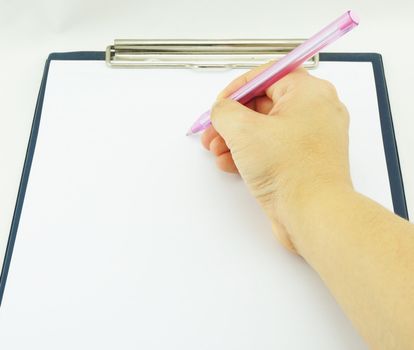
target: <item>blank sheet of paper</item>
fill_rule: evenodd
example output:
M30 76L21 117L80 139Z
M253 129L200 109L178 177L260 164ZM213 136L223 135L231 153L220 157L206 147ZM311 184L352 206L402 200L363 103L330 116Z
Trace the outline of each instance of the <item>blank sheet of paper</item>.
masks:
M100 61L51 61L38 138L11 266L0 313L0 345L2 349L213 349L366 349L365 345L315 272L300 258L285 251L273 237L269 222L238 176L222 173L215 168L214 158L199 145L199 137L186 137L185 133L196 116L211 104L219 90L243 71L209 72L186 70L111 70ZM350 149L352 175L356 189L392 209L392 205L381 135L373 72L370 63L321 62L314 74L332 81L351 114Z

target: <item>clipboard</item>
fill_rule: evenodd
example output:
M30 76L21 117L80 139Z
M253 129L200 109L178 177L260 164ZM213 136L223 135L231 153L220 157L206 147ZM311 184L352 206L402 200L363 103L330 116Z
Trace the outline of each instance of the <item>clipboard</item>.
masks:
M301 40L206 40L202 41L186 40L116 40L114 45L108 46L105 52L82 52L52 53L47 60L37 102L15 209L0 279L0 302L4 292L9 268L13 265L12 260L13 248L18 233L19 221L22 213L25 196L35 152L41 120L48 79L49 69L52 62L65 61L107 61L108 69L123 68L152 69L173 69L182 68L198 70L225 70L241 68L250 68L261 64L284 54L302 42ZM321 53L313 58L304 65L310 69L317 69L320 62L366 62L371 64L373 70L384 152L392 201L394 212L404 218L408 219L408 214L394 131L381 55L373 53Z

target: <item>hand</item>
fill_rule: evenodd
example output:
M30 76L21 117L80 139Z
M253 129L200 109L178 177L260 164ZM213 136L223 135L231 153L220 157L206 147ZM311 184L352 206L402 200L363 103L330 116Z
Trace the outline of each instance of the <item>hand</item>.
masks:
M239 173L272 222L275 233L280 240L288 249L300 252L301 237L297 237L291 228L295 217L296 207L305 205L312 195L328 188L343 187L352 188L349 170L348 151L348 130L349 118L346 108L339 100L334 87L329 82L313 77L303 69L298 69L271 86L261 95L257 97L244 106L235 101L225 98L267 67L270 63L248 72L235 80L221 93L212 109L212 126L204 132L201 143L217 157L217 166L226 172Z
M414 349L413 331L414 325L414 257L414 226L378 204L353 190L349 172L348 147L348 114L331 84L311 76L303 69L294 71L270 87L246 106L225 98L267 67L263 66L247 73L230 84L219 96L211 115L213 125L203 134L202 143L216 156L218 167L227 172L238 172L271 219L275 233L286 247L298 253L314 268L371 347L377 349Z

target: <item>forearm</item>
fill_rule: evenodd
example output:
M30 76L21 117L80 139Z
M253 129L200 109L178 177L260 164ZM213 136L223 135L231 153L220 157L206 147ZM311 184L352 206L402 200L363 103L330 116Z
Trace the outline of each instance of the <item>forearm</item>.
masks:
M414 226L369 199L349 189L342 189L318 194L298 205L293 218L287 228L296 240L295 245L299 252L319 274L360 332L374 349L414 349Z
M213 126L203 136L203 143L217 158L217 164L222 170L239 173L272 222L276 235L284 246L301 254L320 275L359 330L375 349L414 349L414 314L414 230L412 226L375 203L352 191L349 167L348 146L349 115L344 105L340 102L333 86L327 82L311 76L304 69L297 69L268 88L263 95L257 96L248 108L231 99L221 99L213 106L211 116ZM234 87L243 85L255 77L258 71L263 70L263 66L256 71L251 71L233 82L224 95L229 96Z

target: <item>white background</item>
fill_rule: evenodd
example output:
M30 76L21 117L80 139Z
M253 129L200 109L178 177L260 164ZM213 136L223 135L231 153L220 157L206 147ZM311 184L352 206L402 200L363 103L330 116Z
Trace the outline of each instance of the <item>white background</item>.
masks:
M115 1L21 0L10 1L0 0L0 41L2 46L0 60L0 238L8 234L37 95L45 59L51 51L102 50L116 38L296 38L307 37L348 9L356 10L361 19L361 26L325 51L379 52L383 55L407 198L413 217L414 189L414 163L411 159L410 151L414 145L410 135L414 129L414 108L412 102L412 83L414 76L412 65L414 26L413 22L414 10L413 2L408 0L388 1L383 0L367 1L345 1L323 0L303 1L257 0L253 2L244 0L234 1L213 0L205 1L137 1L119 0Z

